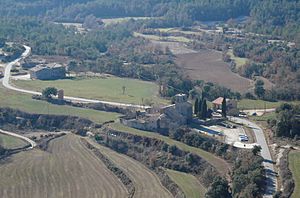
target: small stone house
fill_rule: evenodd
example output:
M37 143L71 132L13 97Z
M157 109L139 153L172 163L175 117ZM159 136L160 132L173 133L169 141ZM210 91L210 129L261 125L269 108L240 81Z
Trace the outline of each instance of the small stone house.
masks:
M66 77L66 70L64 66L60 64L52 63L48 64L42 64L38 65L30 70L30 77L31 79L46 80L51 80L62 79Z

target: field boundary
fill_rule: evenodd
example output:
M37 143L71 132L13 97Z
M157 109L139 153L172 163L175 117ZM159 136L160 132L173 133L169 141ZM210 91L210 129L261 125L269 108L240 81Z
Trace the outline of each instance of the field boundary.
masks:
M134 196L135 192L135 187L133 183L133 182L128 175L126 175L124 171L116 166L115 164L104 155L95 147L86 140L82 138L79 140L90 150L98 157L112 173L116 175L126 188L128 192L128 198L132 198Z

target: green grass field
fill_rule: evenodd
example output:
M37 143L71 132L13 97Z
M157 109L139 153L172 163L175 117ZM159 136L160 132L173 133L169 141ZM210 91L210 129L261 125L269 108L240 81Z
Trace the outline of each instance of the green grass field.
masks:
M248 60L247 58L241 58L234 55L232 49L230 49L227 54L229 55L232 60L236 63L237 68L238 68L246 64Z
M300 101L286 102L284 101L272 102L260 100L253 100L247 99L243 99L239 101L238 102L238 107L241 111L242 110L252 109L250 110L258 109L265 109L263 108L269 109L276 108L280 106L281 104L285 103L296 104L300 104Z
M201 198L205 197L206 190L205 187L202 186L195 176L181 172L176 171L167 169L166 171L168 175L183 191L187 198Z
M297 152L290 152L289 157L289 167L292 172L294 180L295 180L295 187L294 191L292 195L292 198L296 198L299 197L300 193L300 153L299 151Z
M169 138L170 137L163 136L157 133L152 132L148 132L140 130L139 130L125 126L119 123L115 123L110 125L110 127L116 130L125 132L136 135L144 136L152 138L155 138L163 141L170 145L175 145L179 148L185 151L194 153L200 156L213 166L221 173L225 175L230 168L230 165L223 160L224 159L219 158L212 154L208 152L198 148L189 146L183 143Z
M22 80L14 81L14 84L18 87L31 90L41 91L47 87L55 87L58 89L62 89L65 91L65 95L70 96L102 100L109 101L126 103L143 104L151 103L151 101L154 103L167 103L167 101L163 99L158 97L158 87L155 83L133 79L112 77L106 78L81 78L58 80L53 81L27 80ZM124 86L126 87L125 94L123 94L122 87Z
M243 99L239 101L238 102L238 108L242 110L253 109L264 109L266 106L266 109L276 108L280 106L283 103L281 102L271 102L260 100L253 100L247 99Z
M0 133L0 145L2 146L6 149L14 149L21 148L29 144L21 139L7 135L3 134Z
M89 119L97 123L102 123L106 121L113 120L117 119L121 114L98 111L89 109L78 108L67 106L53 105L43 101L39 101L31 99L31 95L23 94L5 89L1 85L0 90L0 107L9 107L13 108L32 113L46 114L49 112L50 114L67 115L77 116Z

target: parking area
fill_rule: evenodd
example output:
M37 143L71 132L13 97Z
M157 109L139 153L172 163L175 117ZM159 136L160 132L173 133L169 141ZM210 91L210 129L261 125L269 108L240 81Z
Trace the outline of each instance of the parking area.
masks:
M248 141L249 139L246 133L246 132L242 126L236 125L235 126L224 124L225 125L221 124L222 125L205 126L201 126L193 129L196 131L213 137L220 138L225 141L225 143L232 145L236 147L250 149L257 144L253 144L252 141Z

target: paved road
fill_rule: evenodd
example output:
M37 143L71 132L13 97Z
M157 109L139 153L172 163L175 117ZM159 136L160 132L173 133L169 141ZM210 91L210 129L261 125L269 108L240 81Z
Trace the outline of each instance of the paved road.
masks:
M272 198L277 189L277 180L276 173L275 171L273 162L269 148L267 143L265 137L263 130L256 124L248 120L247 120L240 118L231 118L231 120L235 122L244 124L249 126L254 132L257 142L261 147L262 148L261 153L261 155L264 159L263 165L266 171L267 182L267 186L266 191L263 197L266 198Z
M41 93L39 92L28 90L17 88L10 84L10 77L12 66L16 64L22 60L30 55L31 49L29 46L25 46L24 44L24 46L26 50L25 51L21 56L21 57L7 64L5 67L4 77L2 81L3 86L9 89L20 92L30 94L37 95L41 95ZM132 104L121 103L104 101L98 100L88 99L84 98L74 97L65 96L64 98L67 100L73 101L74 102L93 103L99 103L106 104L119 107L129 107L143 109L149 108L149 106L138 105Z
M0 129L0 133L11 136L19 138L26 141L27 142L32 146L28 149L32 149L38 145L33 141L30 139L26 137L12 132L4 131Z

